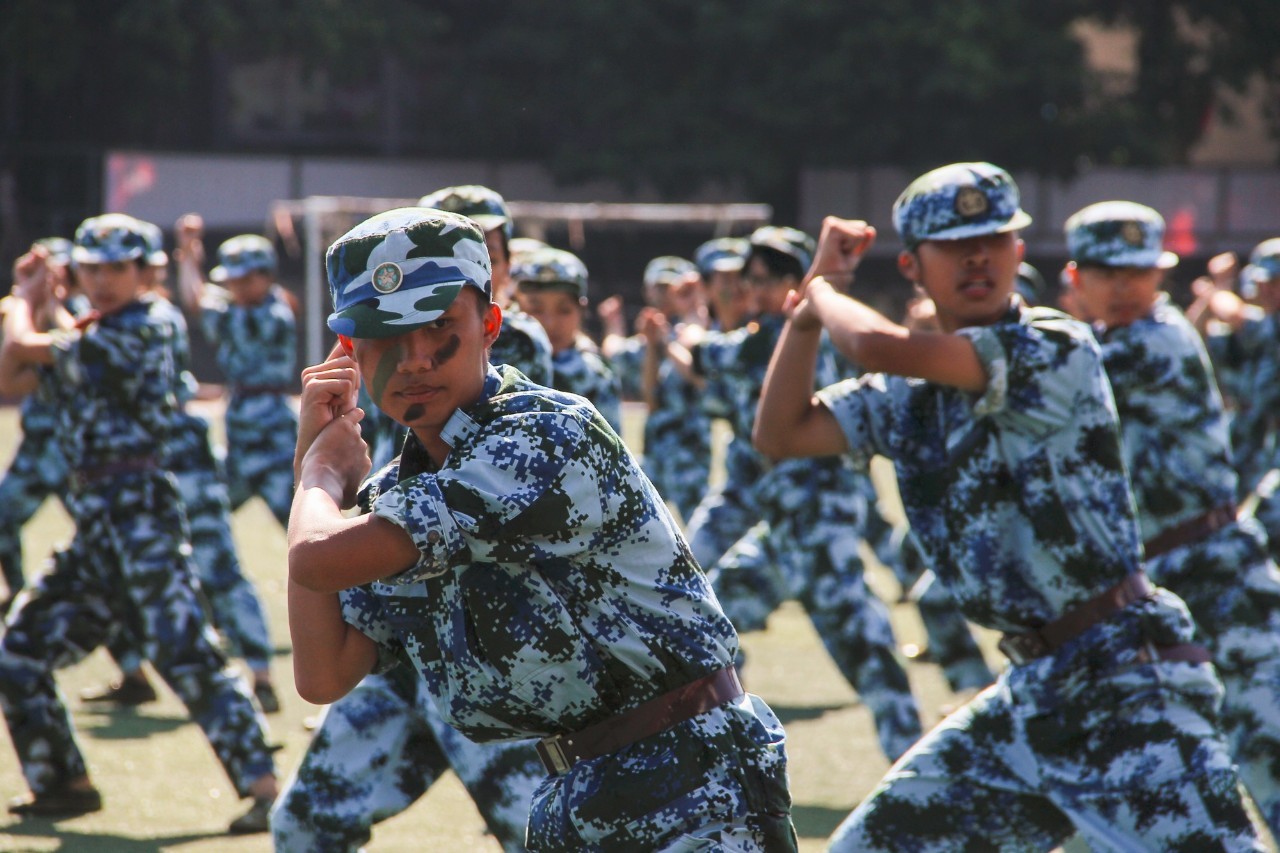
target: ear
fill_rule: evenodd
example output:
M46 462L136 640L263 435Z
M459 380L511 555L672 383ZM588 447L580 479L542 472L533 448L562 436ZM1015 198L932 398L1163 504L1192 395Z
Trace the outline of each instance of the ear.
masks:
M502 326L502 312L500 306L495 302L491 302L483 318L483 324L485 343L486 348L492 345L500 333Z
M338 341L344 353L349 357L354 357L354 352L353 343L350 337L343 335L337 335Z
M1064 271L1067 277L1069 283L1072 289L1077 291L1081 289L1081 279L1078 266L1075 261L1070 261L1064 266Z
M920 266L918 257L914 252L906 251L901 251L897 258L897 266L900 273L905 278L918 286L920 282Z

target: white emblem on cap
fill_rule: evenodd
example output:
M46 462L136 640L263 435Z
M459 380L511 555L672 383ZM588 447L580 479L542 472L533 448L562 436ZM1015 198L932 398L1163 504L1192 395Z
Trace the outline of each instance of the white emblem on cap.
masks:
M954 206L955 212L966 219L984 214L990 209L990 203L986 194L976 187L970 186L965 186L958 189L955 199Z
M403 274L399 265L388 261L380 264L375 268L371 277L371 283L376 290L382 293L391 293L399 288L403 280Z
M1144 231L1142 225L1136 221L1125 221L1121 228L1121 236L1124 241L1131 246L1138 247L1144 245Z

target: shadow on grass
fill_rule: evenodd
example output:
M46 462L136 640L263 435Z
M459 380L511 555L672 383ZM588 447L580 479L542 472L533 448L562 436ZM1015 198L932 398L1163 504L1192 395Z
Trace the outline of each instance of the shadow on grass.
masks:
M108 834L59 830L56 825L57 821L43 818L28 818L20 822L8 826L0 825L0 835L57 840L59 853L73 853L79 851L98 853L155 853L177 845L226 836L221 832L188 833L152 838L131 838Z
M770 700L769 706L784 726L789 723L806 721L818 719L833 711L841 710L861 704L859 700L854 699L846 702L831 703L819 705L783 705Z
M77 721L77 729L94 738L104 740L122 740L139 739L154 735L169 733L187 725L195 725L195 721L186 716L159 716L143 715L128 711L96 711L87 716L82 713Z
M792 811L793 823L799 836L808 839L827 839L851 811L826 806L804 805L793 804Z

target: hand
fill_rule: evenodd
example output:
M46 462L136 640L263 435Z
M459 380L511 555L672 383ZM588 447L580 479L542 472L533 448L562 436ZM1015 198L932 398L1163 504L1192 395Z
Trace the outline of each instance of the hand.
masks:
M1204 298L1210 295L1218 289L1213 279L1208 276L1198 276L1191 284L1190 288L1193 295L1197 300Z
M669 337L671 328L667 317L657 309L650 307L642 310L637 318L637 329L651 347L664 347L666 341Z
M843 284L845 278L851 279L862 258L874 243L876 235L876 228L861 220L848 220L830 216L824 218L816 253L805 281L820 277L826 278L834 284Z
M358 365L336 345L324 362L305 368L302 372L302 389L300 401L298 436L295 460L301 461L321 431L337 417L356 408L360 381Z
M1215 285L1223 289L1230 289L1239 271L1239 262L1237 256L1232 252L1225 252L1214 256L1207 262L1207 270Z
M300 467L299 483L320 487L330 494L343 510L354 505L360 485L371 469L368 447L361 435L359 424L365 415L362 409L352 408L331 419L317 434L307 450Z
M596 309L607 334L625 335L625 329L623 319L623 301L620 296L615 295L602 300L598 305Z
M201 265L204 263L203 232L203 220L198 214L190 213L180 217L175 224L175 240L177 253L182 260L194 262Z
M793 329L804 332L811 332L821 330L822 326L821 318L816 311L814 303L807 295L811 292L807 289L804 296L800 292L794 290L788 293L783 305L783 313L788 319ZM816 289L825 285L820 284L812 287ZM825 286L830 287L829 282Z
M43 247L37 246L21 256L14 262L12 295L29 303L33 308L43 306L50 295L48 257L48 251Z

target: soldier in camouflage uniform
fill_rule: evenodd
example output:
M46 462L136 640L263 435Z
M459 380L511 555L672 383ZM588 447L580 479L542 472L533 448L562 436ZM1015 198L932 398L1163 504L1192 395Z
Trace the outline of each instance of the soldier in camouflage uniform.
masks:
M1237 476L1232 466L1227 420L1207 353L1197 332L1160 289L1165 270L1177 263L1177 255L1161 250L1165 222L1154 209L1130 202L1114 201L1089 205L1066 221L1066 235L1071 261L1067 269L1085 311L1093 320L1119 413L1125 458L1138 506L1148 575L1185 600L1224 683L1223 727L1245 782L1273 833L1280 838L1280 572L1268 555L1266 534L1254 518L1237 519Z
M1277 490L1280 465L1280 238L1273 238L1256 245L1240 275L1241 292L1257 302L1253 306L1228 290L1209 289L1188 311L1188 318L1194 318L1198 328L1207 333L1208 350L1221 376L1228 377L1234 404L1231 432L1242 505L1256 504L1256 515L1267 531L1273 557L1280 559L1280 494Z
M698 276L697 268L686 259L664 255L649 262L644 271L643 282L647 306L636 319L640 333L627 337L622 327L622 300L616 296L602 302L599 311L607 332L601 348L619 378L623 396L646 401L648 407L643 436L643 468L664 499L674 506L686 523L707 489L711 459L710 419L702 403L702 383L689 382L665 357L667 340L679 334L689 315L681 313L673 291L690 286L689 275ZM656 339L655 346L648 346L649 335Z
M130 216L110 214L85 221L77 231L73 258L94 312L76 326L68 315L60 315L57 331L38 333L32 318L48 297L40 252L19 260L18 307L6 317L4 346L0 354L0 392L29 392L43 379L55 396L59 439L71 473L67 504L77 531L69 547L55 554L51 569L19 597L0 645L0 704L32 795L9 806L18 815L68 815L96 811L101 805L54 681L54 671L78 661L116 633L123 630L155 666L201 726L240 796L254 796L253 807L231 825L232 832L261 831L277 787L263 721L242 678L229 671L208 618L189 554L186 520L173 475L164 467L178 393L171 324L156 313L154 300L145 296L147 244L143 226Z
M148 246L147 259L155 280L152 285L156 313L172 324L175 364L179 372L178 405L168 446L169 459L165 466L175 475L189 525L193 559L200 584L210 606L210 617L234 656L242 657L252 674L254 693L264 711L273 713L279 710L279 701L271 679L269 665L272 649L264 610L254 585L242 571L232 535L229 501L220 461L210 439L208 422L186 406L197 395L198 383L191 371L190 343L185 319L180 310L168 300L162 279L169 263L160 228L143 221ZM121 669L121 678L103 687L81 691L82 701L138 705L158 698L144 671L140 652L129 645L127 636L121 635L107 645Z
M908 519L929 563L971 621L1006 633L1000 645L1013 662L997 682L945 720L909 751L834 834L831 850L1051 849L1077 831L1095 849L1263 849L1238 792L1239 780L1216 720L1223 690L1181 599L1147 581L1114 402L1098 346L1087 326L1050 309L1028 308L1011 296L1023 247L1015 232L1029 223L1010 175L989 163L961 163L937 169L913 181L894 205L894 221L906 246L898 261L903 276L923 287L936 305L941 332L912 334L842 292L876 233L865 223L829 218L804 288L790 302L790 321L775 355L761 401L757 442L771 456L880 453L893 460ZM825 329L845 354L874 373L809 394L806 389Z
M415 668L444 718L464 734L481 741L536 737L549 774L534 795L526 842L533 851L690 849L697 846L757 851L794 849L782 728L763 701L742 692L730 664L738 641L667 509L615 432L583 398L534 385L509 367L490 368L485 351L499 331L502 313L489 299L490 267L478 227L460 216L421 208L387 212L359 225L329 248L328 267L336 309L329 322L352 357L336 358L304 371L298 488L290 530L290 602L298 691L313 701L335 700L368 670L402 664ZM359 436L354 382L369 377L373 399L412 431L399 460L355 490L368 465ZM345 518L340 507L354 501L366 512Z
M355 851L370 840L372 825L400 813L419 799L441 775L452 768L472 796L489 829L508 851L523 850L524 829L533 793L544 773L532 743L525 740L475 745L445 723L426 692L424 682L410 666L368 676L327 709L299 767L287 781L271 816L275 851ZM492 283L495 300L501 305L509 288L507 246L512 222L502 197L482 186L448 187L423 198L419 205L466 215L482 227L492 262ZM510 364L540 385L551 382L551 348L539 323L518 312L504 311L502 329L490 350L490 362ZM408 430L376 408L363 385L360 390L360 406L366 413L360 427L376 470L395 459L403 445ZM365 429L373 413L376 421L396 428Z
M185 309L199 316L205 336L216 346L216 360L227 382L225 470L230 503L233 512L255 495L262 497L281 525L287 525L293 485L290 473L298 419L289 401L296 372L296 328L294 308L281 287L274 280L277 261L274 247L264 236L240 235L223 242L218 249L218 264L208 274L213 284L205 283L200 269L203 256L199 218L189 214L178 222L179 289Z
M20 406L20 425L22 437L8 468L0 481L0 567L6 586L5 598L0 602L0 617L6 611L13 598L25 585L21 537L21 530L49 496L60 497L66 491L67 466L56 441L55 428L56 419L48 392L39 387L24 398ZM50 285L53 292L63 291L63 296L54 296L61 302L71 280L69 271L71 242L63 238L47 238L36 243L48 250L47 274L55 279ZM0 303L0 318L14 302L6 296Z
M751 448L745 439L751 435L757 401L770 354L785 321L779 309L790 285L797 285L814 249L812 238L796 229L766 226L751 234L746 280L755 294L760 313L750 325L726 334L710 334L687 355L694 373L725 384L732 402L735 434L745 440L730 446L726 465L729 483L723 492L745 508L738 518L751 524L745 531L715 530L712 538L723 542L728 531L739 535L723 552L706 554L718 598L739 631L763 630L771 613L788 597L801 601L834 662L872 712L882 750L893 761L922 734L918 711L897 652L887 608L866 585L859 549L870 509L868 491L848 459L790 460L776 464ZM824 384L839 378L833 351L827 349L820 368ZM705 527L696 527L696 541L708 539ZM674 346L671 354L678 362L686 359Z
M581 330L582 317L587 303L588 272L582 261L570 252L548 247L521 255L513 261L511 276L516 286L516 299L522 310L541 324L546 332L552 348L552 388L586 397L601 413L615 431L622 432L620 384L613 370Z

